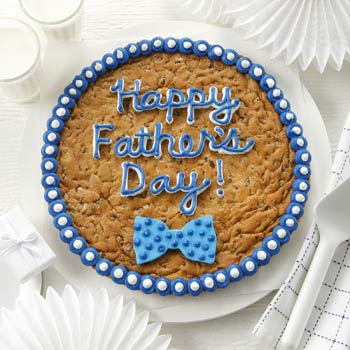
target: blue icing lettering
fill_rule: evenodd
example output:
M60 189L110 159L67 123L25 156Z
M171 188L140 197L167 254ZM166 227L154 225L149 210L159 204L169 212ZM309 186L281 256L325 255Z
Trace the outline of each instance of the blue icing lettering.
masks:
M110 86L110 91L117 94L117 109L120 114L124 111L123 102L123 98L132 98L132 104L135 111L139 112L152 109L167 110L166 117L166 122L170 125L173 121L173 110L176 108L183 108L187 107L187 123L191 125L195 122L194 113L194 108L205 108L211 106L216 109L209 114L210 121L218 125L228 125L231 121L233 113L237 111L240 106L240 99L231 99L231 90L227 87L222 88L222 100L218 99L218 91L216 87L212 86L209 90L209 94L208 99L202 90L192 87L187 90L187 97L179 90L175 88L171 88L167 90L165 102L162 103L162 94L156 91L149 91L140 96L141 83L139 79L134 81L134 88L127 91L124 88L124 79L119 77L114 86Z
M106 130L112 131L114 129L114 125L112 124L94 124L93 127L93 156L95 159L99 159L100 157L99 145L102 144L111 144L112 140L109 138L101 138L100 136L100 132Z
M133 196L137 195L143 192L145 188L145 175L143 169L138 165L132 162L123 162L122 165L123 173L122 178L121 195L122 197ZM139 185L133 189L129 189L128 185L128 181L129 173L130 170L134 170L136 173L139 179Z
M159 175L150 181L149 188L152 195L158 195L164 191L170 193L175 193L180 191L186 193L179 205L180 211L186 215L191 215L195 212L197 204L197 197L211 185L211 180L207 178L203 180L201 184L197 185L198 176L198 172L191 172L190 177L190 181L188 185L185 184L185 172L179 172L177 176L175 185L173 187L170 183L170 175ZM143 169L138 165L132 162L124 162L122 165L123 174L122 175L121 196L123 197L134 196L143 192L144 192L146 185L145 175ZM135 188L129 188L129 171L131 170L135 171L138 177L139 183Z
M206 141L208 141L210 150L223 154L233 155L238 154L243 154L250 151L254 145L254 139L249 139L244 147L240 147L236 128L230 128L224 140L218 143L215 136L211 135L208 130L204 129L200 130L199 140L197 149L193 149L194 147L193 137L189 134L184 134L180 136L178 143L179 147L179 151L175 151L175 139L172 135L162 132L162 123L156 122L155 128L153 134L148 132L147 128L141 128L139 132L134 133L134 138L137 139L137 144L134 148L134 139L129 136L125 136L121 138L115 143L114 150L115 154L119 157L124 157L129 156L135 158L142 156L148 157L153 156L158 160L162 155L161 145L163 141L168 140L168 152L171 157L176 158L193 158L199 156L203 151ZM214 129L222 138L224 132L219 126ZM147 149L147 143L150 139L153 142L151 148Z
M149 187L152 195L158 195L164 191L171 193L175 193L179 191L186 192L186 194L183 198L180 203L180 211L186 215L191 215L195 212L197 204L197 199L198 195L204 191L209 187L211 183L211 179L204 179L201 185L197 186L198 174L197 172L191 172L190 177L190 182L186 187L185 182L185 173L180 171L177 175L176 183L174 187L170 185L170 177L167 175L163 175L155 177L150 183Z

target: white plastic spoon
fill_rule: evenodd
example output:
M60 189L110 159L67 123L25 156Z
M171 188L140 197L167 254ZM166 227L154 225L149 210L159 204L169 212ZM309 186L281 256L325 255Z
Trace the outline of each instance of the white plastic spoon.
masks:
M283 349L298 349L305 328L314 306L332 258L337 248L341 243L350 238L350 177L317 203L314 210L315 218L320 234L320 241L308 272L291 315L287 326L280 343Z

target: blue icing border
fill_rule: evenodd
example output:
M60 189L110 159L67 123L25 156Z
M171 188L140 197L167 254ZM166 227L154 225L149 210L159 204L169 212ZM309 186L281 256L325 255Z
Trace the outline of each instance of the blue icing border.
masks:
M267 74L262 66L254 63L247 57L240 57L235 50L225 49L219 45L211 45L203 40L194 41L189 38L178 39L171 37L166 38L156 37L150 40L142 40L138 43L132 43L124 48L116 48L113 53L107 53L99 60L92 61L91 66L85 67L80 74L75 76L72 82L66 86L57 100L57 104L52 111L52 115L47 122L47 130L43 136L44 143L41 152L43 158L41 165L43 175L41 181L42 185L45 189L44 198L48 202L49 212L53 217L54 226L59 229L61 240L68 245L72 253L80 255L82 263L89 266L96 266L96 272L104 276L109 276L116 284L125 284L129 289L140 290L146 294L156 292L161 295L167 295L171 293L178 297L188 293L193 296L198 296L203 291L212 292L218 288L225 288L232 282L238 282L245 276L254 275L259 267L267 264L273 255L278 253L282 245L287 243L291 236L291 232L297 228L299 219L303 214L303 206L307 200L310 187L309 179L311 172L309 165L312 157L307 149L307 141L303 136L303 130L282 91L277 85L276 80L271 74ZM163 276L156 279L149 275L141 275L134 271L128 271L124 265L113 265L111 261L103 257L95 248L89 247L86 241L74 227L72 217L66 213L66 206L59 188L59 179L56 173L58 146L65 121L69 119L71 110L89 85L107 72L127 63L130 58L149 55L153 52L159 52L188 54L192 53L198 56L207 56L213 60L220 60L228 66L235 66L240 73L249 74L251 78L257 81L261 89L266 92L268 100L272 103L279 114L281 123L286 126L286 134L290 141L290 146L295 152L295 164L294 171L295 179L292 185L293 191L285 214L280 217L279 224L274 227L271 235L264 238L262 245L255 250L252 255L244 258L239 265L233 263L224 270L218 270L214 274L208 273L204 274L198 278L192 278L188 281L182 278L177 278L171 281ZM48 168L44 165L51 162L53 166ZM214 282L204 283L207 277ZM135 50L129 51L131 45L135 45Z

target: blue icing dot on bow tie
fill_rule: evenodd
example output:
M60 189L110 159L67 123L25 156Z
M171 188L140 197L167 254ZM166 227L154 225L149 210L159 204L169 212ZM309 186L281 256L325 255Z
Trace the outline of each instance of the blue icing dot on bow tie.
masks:
M145 237L149 237L150 235L150 231L147 229L143 231L143 236Z
M176 233L176 237L179 238L183 238L183 234L182 231L180 231Z
M165 230L165 226L162 222L161 224L159 224L157 228L159 229L157 230L164 231Z
M187 254L192 257L193 255L194 257L194 253L195 253L193 249L188 250L188 253Z
M162 253L166 251L166 249L164 245L160 245L158 248L158 251Z
M149 226L150 225L152 224L152 219L148 218L145 220L145 224Z
M153 246L151 242L147 242L145 246L147 250L152 250Z
M205 224L206 227L208 228L212 227L212 222L211 221L207 221Z

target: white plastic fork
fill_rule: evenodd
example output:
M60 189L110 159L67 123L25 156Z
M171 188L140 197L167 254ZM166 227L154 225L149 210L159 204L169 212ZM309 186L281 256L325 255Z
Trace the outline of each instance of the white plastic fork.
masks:
M298 349L304 330L309 319L317 298L331 261L337 248L341 243L350 238L350 177L317 203L314 209L314 215L320 235L319 244L299 294L285 331L280 342L280 347L287 350Z

